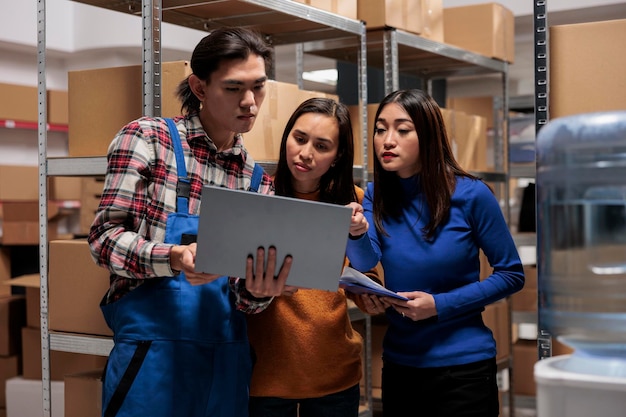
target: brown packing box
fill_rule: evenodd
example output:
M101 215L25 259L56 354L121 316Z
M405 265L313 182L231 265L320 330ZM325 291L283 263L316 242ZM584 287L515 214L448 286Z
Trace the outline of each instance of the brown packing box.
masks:
M97 266L91 257L88 242L84 239L78 240L61 240L51 241L49 245L49 329L57 331L106 336L111 336L112 332L106 323L99 306L102 299L109 287L109 272L105 269Z
M106 363L107 358L102 356L74 353L52 350L49 357L50 365L50 379L56 381L62 381L65 375L72 374L97 369L103 369ZM24 379L28 379L41 380L42 376L41 349L41 332L40 328L22 327L22 373Z
M513 63L515 56L515 21L513 12L499 3L485 3L472 5L443 8L444 42L485 56Z
M0 356L0 408L6 408L6 381L11 378L18 376L20 373L20 357L17 355L10 356Z
M39 210L40 206L38 201L3 201L3 212L2 243L5 245L32 245L39 244L40 229L39 216ZM58 236L58 220L57 216L59 213L58 206L51 202L47 204L48 224L48 240L56 239Z
M77 201L81 199L82 181L82 177L72 177L56 176L49 178L50 182L50 189L48 190L51 200L72 200Z
M21 339L21 328L25 325L26 319L26 309L25 296L21 295L11 295L7 296L0 296L0 356L8 356L20 353Z
M357 0L294 0L300 3L306 4L338 15L352 19L357 19Z
M480 96L476 97L449 97L446 101L446 108L452 110L462 111L466 113L485 117L487 128L491 130L494 126L494 110L495 106L494 101L494 97L490 96Z
M442 0L358 0L357 18L366 22L367 29L375 29L387 27L391 27L422 36L438 42L443 42L444 37L443 16L443 4Z
M497 351L496 360L503 360L509 357L511 352L511 338L509 312L509 302L506 300L501 300L486 306L482 314L485 325L491 329L496 343Z
M27 86L4 83L0 83L0 119L4 119L29 122L38 122L38 88L35 86Z
M40 327L41 323L40 316L40 283L41 279L39 274L28 274L17 277L10 280L9 282L10 286L23 287L25 291L26 326L36 328Z
M550 84L550 117L554 118L585 113L626 109L626 79L624 73L626 66L626 19L555 26L549 27L549 40L550 58L549 62Z
M79 373L66 375L64 379L64 391L65 417L101 417L102 413L102 369L95 370Z
M525 282L524 287L519 291L511 295L510 299L511 303L511 307L513 311L519 311L536 312L538 309L538 283L537 270L536 266L524 265Z
M361 119L360 117L361 107L357 105L353 105L349 107L354 139L354 148L355 152L354 157L354 165L362 165L363 161L363 138L362 131L363 131ZM367 133L366 133L368 161L368 171L373 173L373 128L375 125L374 119L379 104L377 103L367 105Z
M39 170L38 166L4 165L0 165L0 201L27 201L38 200L39 196Z
M81 206L80 211L80 233L88 234L100 202L104 185L104 177L97 176L99 177L86 177L82 178L81 193L80 202Z
M68 101L69 99L67 91L48 90L47 95L47 122L50 124L67 125L69 120L68 108Z
M513 358L512 389L516 395L535 396L536 392L536 387L534 379L534 366L538 359L538 346L536 340L528 340L518 339L513 345Z
M127 123L143 115L142 95L142 67L139 65L79 71L70 71L68 75L69 117L68 152L70 156L94 156L105 155L110 143L118 131ZM179 115L181 111L181 103L175 96L177 85L191 73L188 61L162 62L161 69L161 116L172 117Z
M7 281L11 279L11 267L10 248L6 247L0 246L0 296L6 296L11 294L11 287L8 285L4 285Z

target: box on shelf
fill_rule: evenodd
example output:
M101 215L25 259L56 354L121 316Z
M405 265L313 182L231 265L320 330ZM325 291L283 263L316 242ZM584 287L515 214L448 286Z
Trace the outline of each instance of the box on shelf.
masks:
M39 274L27 274L12 279L7 283L11 286L21 287L24 288L25 298L25 325L31 327L40 327L40 283L41 279Z
M109 271L96 265L91 257L88 243L84 238L75 240L61 240L51 241L49 245L49 328L56 331L105 336L112 336L112 332L106 323L99 306L102 299L109 288Z
M110 143L118 131L127 123L143 115L143 94L142 67L139 65L78 71L70 71L68 75L69 115L68 156L105 156ZM188 61L176 61L174 62L163 62L161 66L161 113L163 117L173 117L179 115L181 110L181 103L175 95L178 84L192 72Z
M94 177L84 177L82 178L80 202L81 206L80 211L80 224L79 228L81 233L85 235L89 233L91 225L93 221L100 202L104 185L104 176L96 176Z
M17 376L7 380L6 386L7 404L6 410L7 412L7 417L27 417L42 416L43 404L42 387L42 380L28 380ZM64 417L64 383L61 381L51 381L49 396L50 400L50 405L51 417Z
M6 408L6 398L5 394L6 390L6 381L20 374L20 357L17 355L13 355L9 356L0 356L0 408Z
M77 373L95 369L103 369L106 363L107 357L94 355L51 350L49 358L50 376L50 381L63 381L65 375ZM22 327L22 374L24 379L37 380L42 380L41 343L41 328Z
M38 201L3 201L3 212L2 239L3 245L34 245L39 244L40 229L39 216L39 208L40 206ZM48 221L48 240L58 239L59 208L54 202L49 202L47 207Z
M623 52L626 47L626 19L553 26L549 27L550 67L550 117L555 118L578 114L602 111L622 110L626 109L626 78L623 71L626 66L626 56Z
M439 42L444 42L444 37L443 4L442 0L358 0L357 16L359 20L365 21L367 29L375 29L389 27L398 29L415 34Z
M538 309L538 291L537 270L536 266L524 265L525 283L523 288L510 296L511 306L513 311L519 311L536 312Z
M515 53L515 21L513 12L499 3L483 3L471 5L443 8L444 42L472 52L511 63L514 63Z
M53 177L49 177L49 189L48 191L50 200L70 200L79 201L81 197L82 183L82 177L75 177L55 176Z
M69 120L68 93L67 91L55 90L47 90L47 123L52 124L67 125Z
M534 365L538 360L538 348L536 340L530 340L518 339L513 345L512 351L513 353L513 360L512 389L516 395L532 396L536 396L536 387L534 379Z
M0 115L0 119L30 122L38 122L38 88L35 86L27 86L4 83L0 83Z
M39 196L39 170L38 166L9 165L0 165L0 201L29 201L38 200Z
M26 304L24 295L10 295L6 296L0 296L0 356L8 356L20 353L21 339L21 327L25 325L26 319Z
M465 112L466 113L485 117L487 129L494 129L494 113L495 105L493 96L472 96L470 97L448 97L446 100L446 109Z
M12 293L11 288L7 283L11 278L11 265L10 248L6 247L0 246L0 296L7 296ZM0 231L1 229L1 216L0 218Z
M496 344L497 352L496 359L501 360L505 359L511 355L511 341L509 305L508 300L504 299L497 302L487 305L482 314L484 322L492 331Z
M101 417L102 413L102 379L103 369L96 369L96 370L73 374L66 375L64 380L65 386L65 417Z
M357 0L294 0L296 1L314 7L348 18L357 20Z

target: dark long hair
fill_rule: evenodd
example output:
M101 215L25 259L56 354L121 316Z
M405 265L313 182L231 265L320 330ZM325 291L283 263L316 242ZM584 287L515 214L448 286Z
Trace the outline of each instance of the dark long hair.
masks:
M478 179L462 169L454 157L446 131L441 111L434 99L421 90L412 89L395 91L387 95L380 103L373 122L376 123L383 108L390 103L395 103L405 110L414 124L419 141L419 160L421 169L419 177L419 186L424 194L429 212L428 222L423 231L425 238L429 239L433 237L437 228L448 219L451 205L451 197L456 187L456 176ZM400 180L396 173L384 170L378 158L374 158L374 220L376 228L382 233L386 233L382 223L385 217L396 217L400 215L403 207L404 198Z
M243 28L217 28L199 42L194 49L191 59L191 67L193 74L204 81L209 80L211 74L217 70L223 61L232 60L246 59L252 54L262 57L265 62L266 72L270 72L273 56L273 50L256 32ZM176 93L182 103L181 109L183 113L190 113L199 112L201 103L191 90L187 79L180 82Z
M291 116L286 125L283 133L280 147L279 160L277 164L274 181L276 194L279 195L293 197L294 193L291 173L287 164L286 149L286 143L290 133L298 118L306 113L316 113L336 118L339 129L338 137L339 141L337 154L334 165L320 178L320 201L324 202L344 205L357 200L354 184L353 176L354 142L351 121L348 109L345 105L329 98L312 98L301 103Z

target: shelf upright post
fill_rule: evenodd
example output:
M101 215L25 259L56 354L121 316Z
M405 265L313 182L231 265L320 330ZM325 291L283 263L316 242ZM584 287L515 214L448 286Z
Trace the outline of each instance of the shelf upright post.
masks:
M50 343L48 327L48 253L47 243L48 239L47 174L47 96L46 73L46 0L38 0L37 8L38 88L38 117L39 193L39 259L40 281L40 313L41 347L42 389L43 417L51 417L50 350Z
M297 85L300 90L304 90L304 80L303 76L304 68L304 47L302 43L297 43L295 46L296 73Z
M388 94L399 89L399 68L398 45L397 34L395 29L385 29L383 32L383 50L384 58L383 56L384 68L384 80L385 94Z
M358 65L359 107L361 111L360 115L361 119L362 150L362 185L364 189L367 186L368 178L368 123L367 107L368 103L367 72L367 30L365 22L361 22L359 37L359 47L357 55ZM364 365L365 379L365 385L364 398L368 408L366 412L360 413L360 417L373 417L372 368L371 362L372 352L372 336L371 317L365 314L364 321L365 327L363 344L365 361Z
M548 105L549 90L548 63L548 49L547 0L536 0L534 5L535 75L535 137L539 131L549 120ZM541 311L542 306L540 300L542 299L541 288L539 284L538 302L538 333L537 337L538 353L538 359L540 360L548 358L552 356L552 339L550 333L546 330L542 328ZM537 270L539 281L542 276L543 263L539 261L541 259L542 241L542 236L541 223L538 222L536 226L537 230L537 246L536 244ZM537 181L536 189L538 193L542 185ZM540 209L536 206L536 213Z
M142 0L143 42L143 112L144 116L157 117L161 116L161 25L162 13L161 0Z

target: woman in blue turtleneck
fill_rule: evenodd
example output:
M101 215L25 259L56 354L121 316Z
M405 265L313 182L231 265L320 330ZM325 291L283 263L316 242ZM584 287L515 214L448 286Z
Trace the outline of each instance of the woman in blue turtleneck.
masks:
M433 99L419 89L392 92L381 102L376 115L373 139L374 165L374 182L368 185L363 204L364 212L371 226L367 234L349 241L347 254L355 269L367 271L380 261L383 267L386 287L407 297L409 301L373 296L361 296L369 314L386 313L389 325L383 344L382 400L384 417L401 416L466 416L487 417L499 415L496 377L496 345L491 332L481 320L484 307L521 289L524 283L523 267L500 207L490 188L482 181L463 170L455 160L446 132L440 109ZM494 272L484 280L480 280L479 252L482 248Z

